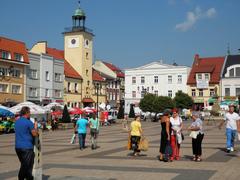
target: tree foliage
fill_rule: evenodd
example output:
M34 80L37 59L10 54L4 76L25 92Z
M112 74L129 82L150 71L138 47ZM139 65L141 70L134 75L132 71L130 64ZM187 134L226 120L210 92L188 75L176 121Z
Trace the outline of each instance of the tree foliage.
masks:
M70 123L71 121L69 113L66 105L65 105L63 110L62 121L64 123Z
M134 105L135 104L131 104L130 107L129 118L135 118Z
M117 118L119 119L123 119L124 117L124 101L121 100L120 103L119 112L118 110Z
M184 108L188 109L189 108L193 105L193 101L191 97L187 94L182 92L183 91L178 91L176 94L175 99L174 97L174 101L175 103L177 108L184 109Z

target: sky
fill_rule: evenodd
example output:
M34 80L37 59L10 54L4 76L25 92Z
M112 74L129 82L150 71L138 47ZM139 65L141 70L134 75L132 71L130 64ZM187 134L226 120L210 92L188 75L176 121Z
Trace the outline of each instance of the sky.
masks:
M92 29L95 35L94 40L94 59L100 59L114 64L122 68L131 68L140 66L155 61L161 60L165 63L171 64L175 62L180 65L184 65L191 66L195 54L199 54L201 57L222 56L226 55L228 46L229 46L231 54L237 54L240 47L240 13L239 9L240 5L240 0L81 0L81 7L85 12L87 17L86 24L88 28ZM37 41L47 41L49 47L63 49L63 36L64 28L73 26L71 17L78 6L78 0L1 0L0 7L0 36L25 42L29 50Z

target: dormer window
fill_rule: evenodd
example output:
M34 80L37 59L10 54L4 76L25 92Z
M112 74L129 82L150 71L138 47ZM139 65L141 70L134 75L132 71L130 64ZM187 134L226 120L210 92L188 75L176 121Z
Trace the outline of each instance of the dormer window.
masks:
M10 52L4 51L2 51L2 58L5 59L11 59L11 55Z
M236 67L236 77L240 77L240 67Z
M234 68L233 68L229 70L229 77L234 77Z
M205 80L209 80L210 78L209 79L209 74L206 73L205 76Z
M202 80L202 74L197 74L197 78L198 80Z
M14 57L15 60L23 62L23 55L19 54L20 53L16 53L15 52Z

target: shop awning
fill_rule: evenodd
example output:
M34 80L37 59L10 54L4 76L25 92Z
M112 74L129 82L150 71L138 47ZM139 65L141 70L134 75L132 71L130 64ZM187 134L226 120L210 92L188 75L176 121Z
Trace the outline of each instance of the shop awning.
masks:
M83 98L82 102L87 103L93 103L94 102L92 98Z
M217 102L217 99L216 98L212 98L212 97L208 99L208 103L213 103Z

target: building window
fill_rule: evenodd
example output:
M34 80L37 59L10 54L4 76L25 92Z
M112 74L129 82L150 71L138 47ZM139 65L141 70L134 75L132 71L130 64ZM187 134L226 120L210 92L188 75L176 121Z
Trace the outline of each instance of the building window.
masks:
M115 88L117 88L117 81L115 81Z
M209 74L206 73L205 76L205 80L209 80Z
M197 80L202 80L202 74L197 74Z
M57 98L61 98L62 96L61 90L55 90L55 97Z
M30 70L30 78L33 79L38 79L37 72L37 70L31 69Z
M239 77L240 77L240 67L237 67L236 70L236 76Z
M154 93L154 95L158 96L158 90L155 90Z
M74 88L75 89L75 93L78 93L78 85L79 84L75 83Z
M136 91L132 91L132 97L135 98L136 98Z
M0 67L0 76L9 76L9 73L8 68L2 67Z
M49 89L45 89L45 97L49 97Z
M67 102L67 106L70 107L70 102Z
M8 93L8 84L0 84L0 92L4 93Z
M67 92L71 92L71 84L72 83L68 82L67 87Z
M141 78L141 84L144 84L145 82L145 77L143 75Z
M29 88L29 93L30 97L37 97L37 89L35 88Z
M199 89L199 97L203 97L203 89Z
M20 78L21 74L21 71L18 69L14 69L12 73L12 76L16 78Z
M154 76L154 83L158 83L158 76Z
M168 97L171 97L172 99L172 90L168 90Z
M46 71L45 75L46 81L50 81L50 76L48 71Z
M62 82L62 77L60 73L55 73L55 82Z
M225 96L230 96L230 88L225 88Z
M88 69L86 69L86 76L88 76Z
M178 84L182 84L182 75L178 75Z
M168 77L168 84L172 84L172 76L170 74Z
M16 53L15 52L14 57L15 60L23 62L23 55Z
M229 77L234 77L234 68L233 68L229 70Z
M2 51L2 58L5 59L11 59L11 55L10 52L4 51Z
M145 90L141 91L141 98L143 98L145 94Z
M132 77L132 84L136 84L136 77Z
M87 51L86 54L86 58L87 60L89 56L87 55L89 55Z
M215 91L214 89L210 89L210 94L211 98L213 95L214 97Z
M12 94L21 94L21 86L19 85L12 85Z
M195 97L196 95L196 90L194 89L192 89L192 97Z
M236 88L236 96L240 96L240 88Z

